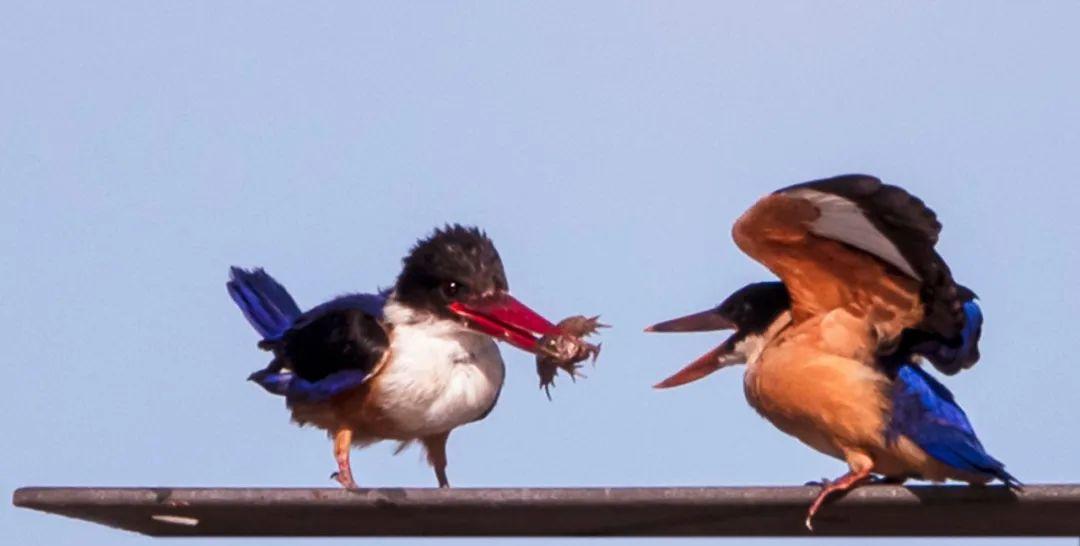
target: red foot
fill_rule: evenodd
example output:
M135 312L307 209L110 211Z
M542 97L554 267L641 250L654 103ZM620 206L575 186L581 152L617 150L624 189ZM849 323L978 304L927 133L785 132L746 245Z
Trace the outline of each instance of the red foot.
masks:
M354 480L351 470L351 465L346 450L346 456L338 458L338 471L333 473L330 478L337 480L345 489L358 489L358 486Z
M331 475L331 479L334 479L346 489L359 489L351 474L350 470L347 469L343 472L335 472Z
M871 476L868 470L860 473L849 472L832 482L825 481L821 491L815 499L808 511L805 523L808 530L813 531L812 519L829 497L838 494L843 494L853 489L865 481Z

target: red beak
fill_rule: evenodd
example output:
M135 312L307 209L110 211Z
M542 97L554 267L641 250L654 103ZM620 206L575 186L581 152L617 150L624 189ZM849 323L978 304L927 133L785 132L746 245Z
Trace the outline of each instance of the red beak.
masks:
M671 376L656 384L653 388L662 389L669 388L683 385L700 379L726 366L744 362L744 356L733 353L729 343L725 343L711 350L689 364Z
M557 332L554 324L508 294L502 293L470 302L455 302L448 305L451 311L466 320L466 325L470 328L507 342L523 350L536 354L538 350L538 337Z
M645 332L698 332L733 329L737 327L732 321L714 310L710 309L652 325L645 328Z
M729 340L698 358L674 374L653 386L659 389L675 387L698 380L726 366L743 362L743 356L733 352L732 344ZM656 324L646 328L645 332L700 332L738 328L733 322L714 310L707 310Z

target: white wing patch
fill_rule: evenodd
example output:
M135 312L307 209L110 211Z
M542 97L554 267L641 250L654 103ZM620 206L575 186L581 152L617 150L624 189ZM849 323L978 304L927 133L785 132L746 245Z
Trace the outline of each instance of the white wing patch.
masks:
M837 195L810 189L797 189L783 193L792 197L804 199L813 203L820 212L820 216L810 226L810 232L816 235L845 243L869 253L898 268L912 278L922 281L921 277L902 255L896 246L870 222L856 203Z

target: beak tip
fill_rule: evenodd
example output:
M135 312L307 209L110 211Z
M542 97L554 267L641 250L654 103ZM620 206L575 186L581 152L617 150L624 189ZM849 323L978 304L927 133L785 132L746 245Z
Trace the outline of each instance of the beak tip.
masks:
M653 324L644 328L645 332L675 333L694 332L701 332L721 330L737 329L736 325L729 319L715 309L708 310Z

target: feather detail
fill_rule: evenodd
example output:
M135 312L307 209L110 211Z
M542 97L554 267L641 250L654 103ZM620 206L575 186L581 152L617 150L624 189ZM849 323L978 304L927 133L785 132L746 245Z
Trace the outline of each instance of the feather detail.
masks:
M942 227L935 213L918 198L899 187L882 183L876 178L868 175L852 174L798 184L779 190L775 194L808 200L818 209L819 216L808 224L808 229L816 235L832 239L862 250L895 267L920 282L920 296L925 309L921 327L949 339L958 335L964 324L963 295L953 279L950 269L935 249Z
M978 344L980 340L983 321L981 310L975 301L967 301L964 305L964 311L966 319L958 340L944 340L935 336L920 335L920 332L912 332L913 339L910 351L904 351L900 354L911 353L925 357L940 371L948 375L953 375L964 369L969 368L979 361L980 355Z
M363 370L344 370L333 373L317 381L309 381L296 376L293 372L275 371L269 368L255 372L248 379L255 382L268 392L285 397L288 403L313 403L324 402L338 395L356 388L363 384L368 376L367 372Z
M965 413L956 402L951 392L916 364L901 365L897 371L892 394L893 406L890 421L886 430L886 441L893 445L902 434L914 442L929 455L938 461L957 470L1000 480L1011 487L1020 487L1021 483L1004 469L1004 464L988 454L977 437Z
M388 345L387 334L380 323L388 295L386 291L375 294L350 294L333 299L302 313L285 288L262 269L246 270L232 266L227 286L228 292L251 324L263 337L260 347L274 352L274 359L267 367L248 376L270 393L285 396L290 403L324 401L361 385L381 361Z
M855 203L841 196L806 188L785 192L789 196L804 199L810 202L818 209L820 216L809 224L809 231L816 235L844 243L869 253L892 265L916 280L922 280L920 275L901 253L895 244L883 233L876 228L861 208Z
M300 309L284 287L259 267L250 271L233 266L230 270L230 278L226 286L231 297L241 310L249 322L262 336L264 340L276 340L286 331L301 314Z

